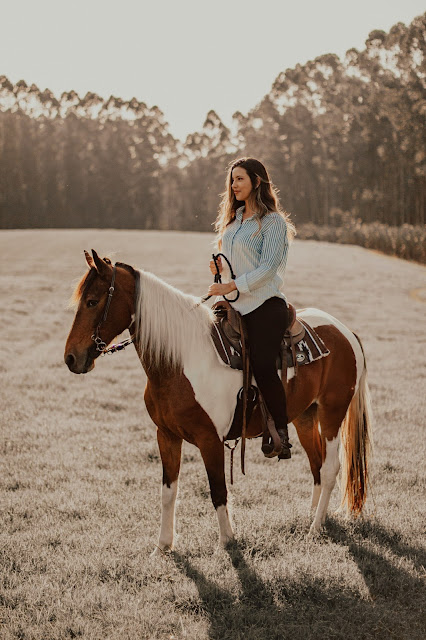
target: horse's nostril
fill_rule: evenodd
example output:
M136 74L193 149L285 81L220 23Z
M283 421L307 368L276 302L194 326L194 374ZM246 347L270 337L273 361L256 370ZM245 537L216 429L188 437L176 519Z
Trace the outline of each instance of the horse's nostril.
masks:
M76 360L74 355L72 354L68 354L65 359L65 362L69 369L71 369L74 364L75 364Z

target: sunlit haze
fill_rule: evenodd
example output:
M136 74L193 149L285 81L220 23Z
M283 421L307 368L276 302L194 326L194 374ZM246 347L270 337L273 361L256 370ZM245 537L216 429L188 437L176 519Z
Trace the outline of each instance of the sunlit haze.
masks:
M114 95L126 100L135 97L151 106L156 105L163 111L174 136L184 139L187 134L200 129L209 110L214 109L228 126L235 111L248 112L267 93L279 72L328 52L342 56L351 47L362 48L369 32L375 29L387 30L397 22L408 23L426 9L422 0L360 0L356 3L339 0L292 2L285 0L238 1L170 0L123 0L119 3L111 0L75 0L71 3L58 0L25 1L10 4L1 10L2 36L0 43L0 75L5 74L13 84L21 79L42 89L49 88L56 96L73 89L83 96L90 90L105 98Z

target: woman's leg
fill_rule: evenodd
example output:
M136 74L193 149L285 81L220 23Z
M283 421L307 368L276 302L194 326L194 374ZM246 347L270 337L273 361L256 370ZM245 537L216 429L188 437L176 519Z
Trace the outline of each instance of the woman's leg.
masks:
M284 334L288 324L288 310L285 300L275 297L268 300L255 310L244 316L248 332L250 351L250 357L254 375L267 407L275 423L276 428L280 435L283 445L282 457L290 457L287 426L287 412L285 392L276 368L276 360Z

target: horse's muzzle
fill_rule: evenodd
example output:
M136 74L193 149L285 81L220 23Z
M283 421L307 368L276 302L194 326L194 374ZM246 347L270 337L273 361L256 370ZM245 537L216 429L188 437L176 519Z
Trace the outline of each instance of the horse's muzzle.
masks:
M92 370L95 365L93 356L89 349L85 358L78 358L73 352L66 353L64 357L65 363L68 367L70 371L76 374L83 374L88 372Z

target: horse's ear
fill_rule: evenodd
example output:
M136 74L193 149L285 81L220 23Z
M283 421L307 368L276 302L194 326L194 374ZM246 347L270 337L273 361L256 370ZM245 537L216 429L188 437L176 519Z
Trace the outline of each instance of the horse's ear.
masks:
M90 268L94 267L93 259L90 255L85 249L84 252L84 253L86 261L89 267Z
M100 258L99 257L95 250L92 249L92 253L95 267L101 277L109 277L111 273L111 268L110 264L108 264Z

